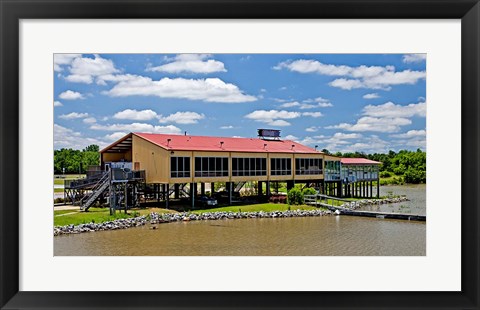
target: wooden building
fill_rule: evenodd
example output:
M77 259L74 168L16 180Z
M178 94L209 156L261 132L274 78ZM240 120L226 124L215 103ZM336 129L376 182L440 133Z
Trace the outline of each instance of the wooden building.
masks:
M106 171L111 163L120 162L130 163L131 170L145 170L145 182L153 186L167 202L172 193L177 199L180 192L186 189L188 196L195 197L199 184L201 194L205 194L205 184L209 184L213 193L216 182L225 182L230 202L232 202L232 194L237 191L248 181L258 181L258 195L269 195L270 182L286 182L288 190L298 183L303 183L314 186L333 195L344 196L346 192L342 185L344 181L341 158L325 154L317 150L289 140L258 138L241 138L141 133L131 133L101 150L101 168ZM263 182L266 182L266 192L262 194ZM195 199L190 199L193 207Z

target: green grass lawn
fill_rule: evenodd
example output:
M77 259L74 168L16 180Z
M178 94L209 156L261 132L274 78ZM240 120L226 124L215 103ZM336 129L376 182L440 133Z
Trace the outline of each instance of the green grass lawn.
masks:
M54 211L54 226L76 225L89 223L93 221L96 223L111 221L116 219L136 217L142 215L147 215L153 212L160 213L177 213L177 211L159 208L135 209L129 210L127 215L122 211L117 210L116 214L111 216L108 208L90 208L88 212L77 212L74 210L60 210ZM266 204L259 204L236 206L221 207L212 209L196 210L190 211L191 213L220 212L240 212L255 212L262 211L266 212L277 211L287 211L290 205L282 204L264 203ZM310 210L323 209L305 205L290 206L291 210Z
M79 212L76 210L55 210L54 213L55 216L59 215L66 214L74 212Z
M177 211L175 211L157 208L141 209L129 210L127 215L122 211L117 210L116 214L111 216L108 208L90 208L88 212L78 212L73 214L63 215L64 214L75 212L75 210L58 210L54 211L54 226L63 226L72 224L76 225L89 223L93 221L96 223L106 222L111 221L116 219L129 218L138 216L142 215L146 215L152 212L161 213L173 213Z

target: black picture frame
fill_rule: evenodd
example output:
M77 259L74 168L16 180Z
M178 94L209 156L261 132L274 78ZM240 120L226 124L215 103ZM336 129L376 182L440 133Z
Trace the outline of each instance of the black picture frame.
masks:
M479 56L480 5L477 0L314 0L306 1L284 0L179 0L175 1L161 0L90 1L86 0L28 0L24 1L0 0L1 37L0 42L0 119L0 203L0 305L1 309L154 309L221 309L225 308L238 309L288 308L297 309L479 309L479 214L478 210L479 114ZM462 95L461 111L462 119L462 172L462 207L461 282L462 288L460 292L29 292L19 291L19 80L19 19L64 19L173 18L276 18L323 19L327 18L438 19L461 19Z

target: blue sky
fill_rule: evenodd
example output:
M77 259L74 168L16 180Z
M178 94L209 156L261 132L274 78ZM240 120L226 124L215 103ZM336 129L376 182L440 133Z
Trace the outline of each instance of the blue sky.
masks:
M55 54L54 62L54 149L69 148L81 149L90 144L97 144L102 148L130 132L147 132L177 134L204 135L232 137L255 137L257 128L280 129L283 138L335 152L387 152L391 150L426 148L426 54L166 54Z

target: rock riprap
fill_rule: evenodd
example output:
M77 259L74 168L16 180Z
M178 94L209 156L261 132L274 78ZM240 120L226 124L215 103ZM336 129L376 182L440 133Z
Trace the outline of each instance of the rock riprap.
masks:
M364 199L345 203L340 206L342 208L350 209L351 210L355 210L360 208L364 206L373 206L381 204L387 204L404 202L410 200L405 196L399 196L401 197L397 197L378 199Z
M192 213L151 213L147 216L142 216L133 218L123 219L100 223L89 223L85 224L60 226L54 227L54 236L69 234L74 234L98 231L115 230L141 226L148 224L155 224L176 222L183 221L221 220L236 219L259 218L275 218L306 217L330 215L333 212L326 210L290 210L286 211L277 211L265 212L261 211L255 212L207 212L198 214Z

